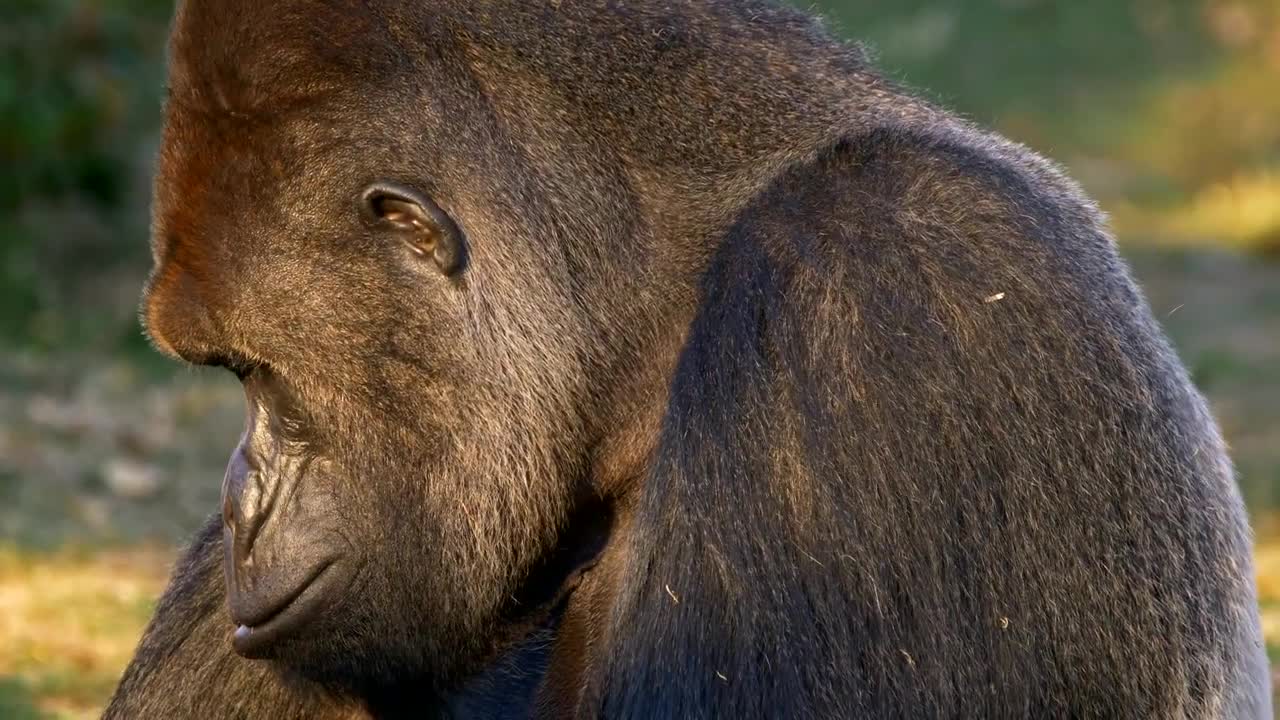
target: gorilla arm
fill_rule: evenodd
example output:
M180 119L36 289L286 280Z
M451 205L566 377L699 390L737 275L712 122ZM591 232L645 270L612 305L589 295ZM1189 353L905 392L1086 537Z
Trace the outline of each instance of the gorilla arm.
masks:
M178 562L169 585L104 716L104 720L145 720L153 718L240 718L263 717L288 719L351 720L366 716L358 707L332 696L305 681L281 676L267 662L246 660L236 655L232 648L222 564L222 521L216 516L210 519Z

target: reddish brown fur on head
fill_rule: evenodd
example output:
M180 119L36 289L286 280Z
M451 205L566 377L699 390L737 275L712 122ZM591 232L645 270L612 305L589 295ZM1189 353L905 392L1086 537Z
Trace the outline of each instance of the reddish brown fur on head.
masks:
M280 183L290 182L290 156L303 139L297 118L315 118L343 92L359 91L351 80L386 60L378 24L368 13L351 13L346 3L280 2L266 16L246 2L184 3L179 7L171 37L169 87L163 143L158 162L153 213L153 274L147 289L142 316L148 334L163 352L197 362L224 341L238 321L232 316L243 264L249 262L255 250L234 238L247 235L256 218L246 214L257 208L269 211L279 200ZM257 197L249 208L243 202L249 196Z

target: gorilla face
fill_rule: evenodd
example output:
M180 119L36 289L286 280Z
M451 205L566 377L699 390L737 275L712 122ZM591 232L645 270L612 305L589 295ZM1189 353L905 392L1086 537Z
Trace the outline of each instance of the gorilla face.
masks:
M245 386L248 420L224 478L225 576L235 649L247 657L270 658L317 679L360 685L396 681L389 674L433 677L445 685L493 650L495 625L556 538L581 485L585 461L582 364L585 320L575 312L548 196L512 170L474 88L425 62L407 66L377 23L288 2L266 20L232 4L186 3L178 10L171 47L170 92L156 177L153 234L155 264L142 309L151 339L165 352L188 362L230 368Z

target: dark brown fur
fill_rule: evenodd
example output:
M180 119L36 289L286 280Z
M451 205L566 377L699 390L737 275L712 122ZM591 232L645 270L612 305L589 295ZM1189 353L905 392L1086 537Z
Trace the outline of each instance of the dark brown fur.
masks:
M1258 625L1247 522L1217 428L1131 280L1095 207L1050 162L895 89L807 15L754 0L514 1L281 0L270 9L239 1L183 4L175 21L165 135L156 184L154 273L143 316L158 347L174 356L273 376L306 426L308 455L327 470L317 485L337 502L329 521L352 550L352 586L261 662L232 653L216 519L188 552L107 714L107 718L424 716L701 717L1270 718L1269 680ZM454 278L415 263L396 242L360 223L355 199L377 180L394 180L429 195L466 235L468 267Z

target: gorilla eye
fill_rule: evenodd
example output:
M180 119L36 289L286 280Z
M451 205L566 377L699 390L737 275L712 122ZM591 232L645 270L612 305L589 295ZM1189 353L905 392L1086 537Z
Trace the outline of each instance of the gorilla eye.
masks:
M378 182L368 187L361 197L361 209L367 224L376 229L397 235L410 249L416 257L430 260L447 276L454 276L464 269L466 262L466 244L459 228L441 208L423 194L409 187L389 182Z

